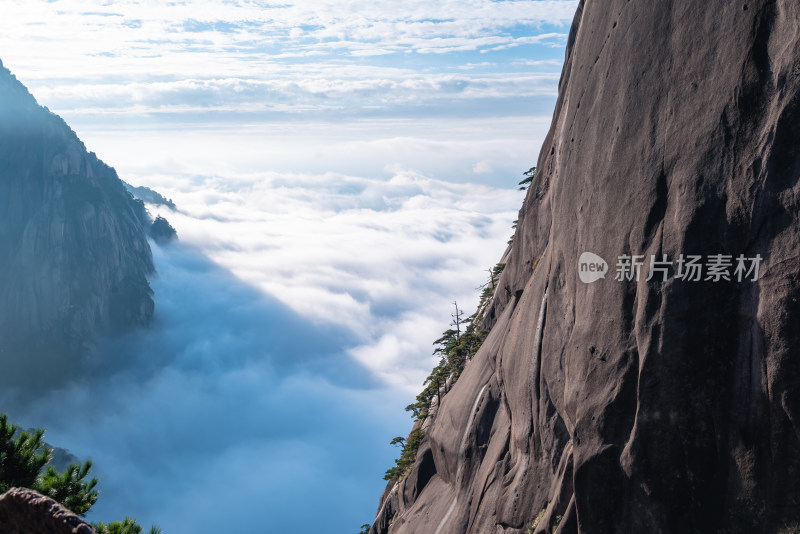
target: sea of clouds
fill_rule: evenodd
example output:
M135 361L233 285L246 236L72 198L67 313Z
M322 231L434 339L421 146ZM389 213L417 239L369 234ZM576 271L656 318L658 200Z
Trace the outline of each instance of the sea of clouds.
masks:
M382 476L399 452L387 443L410 430L411 420L402 408L411 403L436 360L431 343L449 326L454 300L470 315L490 269L503 255L524 194L516 189L523 172L534 165L552 113L574 0L333 1L284 2L8 0L0 20L0 57L41 102L64 117L86 144L130 183L150 187L175 200L177 211L148 206L174 224L181 241L164 247L152 244L157 275L151 280L157 306L153 327L100 343L97 357L80 381L53 386L46 397L21 404L6 396L0 408L25 427L46 427L48 441L94 461L102 495L88 518L109 521L132 515L145 524L159 524L166 534L234 532L353 532L373 518L384 483Z
M150 205L151 213L165 215L176 228L181 241L165 246L152 245L157 273L151 280L157 303L153 327L101 343L97 365L81 381L52 389L50 395L11 411L26 426L44 426L49 441L95 461L102 496L89 518L108 521L130 515L173 532L207 533L225 531L278 532L324 522L330 532L349 532L372 519L383 484L382 475L398 452L387 441L410 430L411 420L402 408L411 402L434 363L431 343L448 327L453 300L471 314L488 270L502 255L523 195L515 186L521 172L498 179L495 169L517 156L516 168L525 168L527 140L510 135L504 148L466 135L424 135L328 137L323 124L304 135L262 138L254 133L222 135L216 130L182 136L165 131L136 132L125 139L87 130L81 135L106 158L115 161L123 179L151 187L176 201L177 211ZM403 166L403 152L418 154L418 163L439 154L440 173ZM289 171L252 156L257 143L265 143L262 159L282 146ZM250 156L231 166L229 154L238 151ZM320 157L297 158L301 148ZM318 171L335 164L340 171ZM163 155L156 147L171 147Z

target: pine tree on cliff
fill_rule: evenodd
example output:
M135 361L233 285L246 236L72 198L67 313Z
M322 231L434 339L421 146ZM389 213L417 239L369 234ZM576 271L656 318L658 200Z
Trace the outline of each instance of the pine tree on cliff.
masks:
M32 489L57 501L73 512L82 516L86 514L97 499L99 494L95 487L98 481L94 478L87 480L93 463L89 460L82 465L75 463L69 465L62 474L50 465L44 473L40 473L51 459L52 451L43 441L44 431L40 429L31 432L23 431L19 432L18 426L9 423L6 414L0 414L0 494L14 487L23 487Z
M51 461L53 449L44 442L44 430L20 431L17 425L9 423L6 414L0 414L0 495L14 487L29 488L58 502L77 515L84 516L95 503L99 495L96 486L98 482L97 477L87 480L93 464L90 460L82 464L70 463L61 474L51 465L46 465ZM123 522L101 523L93 525L98 534L140 534L143 529L134 519L126 518ZM152 526L147 534L161 534L161 529ZM0 532L4 532L0 524Z

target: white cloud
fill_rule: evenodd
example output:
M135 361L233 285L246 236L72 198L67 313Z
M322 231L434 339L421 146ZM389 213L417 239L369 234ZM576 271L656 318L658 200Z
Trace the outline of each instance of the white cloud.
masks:
M516 187L522 171L532 165L549 122L548 118L522 117L513 119L387 120L345 122L338 124L301 122L255 124L242 127L114 130L77 128L90 150L115 165L121 177L131 183L152 187L176 202L181 212L160 211L176 226L182 241L195 245L224 267L317 323L334 323L360 335L353 354L390 385L414 393L433 364L431 342L448 326L451 301L456 300L471 314L485 273L502 255L522 198ZM380 352L405 353L402 363Z
M178 229L181 243L162 248L154 246L156 314L154 327L130 335L110 351L123 366L110 376L82 375L82 381L23 408L4 403L25 426L45 426L52 442L94 459L103 494L89 519L109 521L130 515L171 532L291 530L301 507L313 523L324 521L331 531L344 532L372 519L383 473L397 452L386 444L411 426L403 407L412 401L434 362L431 343L448 327L453 299L471 314L486 269L500 258L522 195L512 187L447 181L410 168L412 163L426 166L419 150L429 150L453 168L466 150L473 158L494 163L505 160L484 137L495 133L506 150L524 152L531 143L529 120L514 130L508 122L484 121L449 123L411 123L286 125L267 140L259 128L227 136L215 130L163 132L152 130L85 131L86 143L116 165L124 180L153 187L174 200L181 212L162 211ZM373 159L380 172L357 172L359 166L336 165L337 171L303 171L302 153L340 152L344 162ZM213 499L213 514L202 490L210 484L237 499ZM276 169L270 155L286 151L294 171ZM254 154L260 145L270 150L238 167L239 154ZM192 249L198 249L219 264L215 265Z
M491 172L492 170L490 163L484 160L485 161L480 161L474 164L472 168L473 173L478 174L483 174Z
M496 99L554 93L556 80L551 72L522 71L509 57L486 63L480 74L470 74L459 66L475 64L476 53L507 50L527 46L563 46L566 28L576 4L575 0L449 1L433 4L419 0L408 2L371 1L337 2L326 0L277 4L266 2L178 1L167 4L155 1L79 2L75 0L14 0L4 2L0 28L0 57L33 90L42 103L61 113L105 115L159 113L193 114L198 111L237 112L269 111L301 113L334 109L357 113L423 103L435 106L437 98ZM452 57L445 63L433 56L444 54Z
M384 108L400 105L423 105L446 95L450 103L478 99L524 98L540 95L554 96L558 74L519 75L511 78L496 74L448 74L422 73L401 69L351 69L338 69L333 78L327 70L275 77L269 80L231 78L119 83L77 83L73 85L42 85L35 91L39 100L57 109L66 109L65 115L140 115L156 113L169 113L190 116L203 112L236 112L240 113L313 111L322 112L328 110Z
M432 362L430 343L439 334L429 326L438 322L440 332L446 329L450 302L457 298L466 309L474 308L483 271L499 259L521 198L517 191L472 184L456 184L434 180L410 170L399 170L388 180L326 173L322 175L271 173L242 176L235 180L205 177L198 183L196 175L174 176L172 186L158 186L159 177L139 177L138 181L157 187L179 205L180 213L160 210L177 229L182 240L197 246L231 272L276 297L297 312L317 322L341 325L359 336L361 346L353 351L360 361L396 387L414 391ZM395 356L402 351L402 362Z
M228 52L230 58L242 52L264 51L268 56L277 51L311 52L341 44L344 49L370 44L371 48L391 50L422 49L439 40L457 39L462 47L478 48L489 45L523 42L512 34L511 28L528 28L532 30L543 25L563 25L570 22L577 2L573 0L522 0L495 2L488 0L449 0L434 4L420 0L404 2L366 0L343 3L330 0L321 0L273 5L263 2L186 1L166 3L154 1L79 2L75 0L18 0L4 2L3 40L64 42L72 53L112 55L123 62L150 55L161 56L190 47L189 53ZM45 53L45 47L38 47L20 56L34 58ZM51 54L66 55L64 50L51 50Z

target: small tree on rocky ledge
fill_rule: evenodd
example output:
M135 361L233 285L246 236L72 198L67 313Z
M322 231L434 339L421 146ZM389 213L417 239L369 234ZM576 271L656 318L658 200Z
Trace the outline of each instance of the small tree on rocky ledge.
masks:
M523 173L524 179L519 182L519 190L526 190L530 185L535 177L536 169L535 165L528 170Z
M395 460L395 466L387 470L384 477L385 480L399 480L405 476L412 468L416 459L418 449L424 438L423 432L419 428L415 428L410 434L407 441L402 441L402 451L400 457ZM391 443L395 445L401 443L396 437Z
M450 316L454 319L449 326L456 326L456 339L460 338L461 332L461 326L464 321L462 317L463 317L464 312L458 308L457 301L454 301L453 304L455 308L455 312Z

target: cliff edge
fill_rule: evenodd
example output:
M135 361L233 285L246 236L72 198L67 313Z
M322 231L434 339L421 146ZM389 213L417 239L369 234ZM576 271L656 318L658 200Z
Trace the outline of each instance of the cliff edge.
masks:
M144 227L147 217L143 204L134 200L113 170L90 152L61 118L40 106L24 86L0 62L0 357L3 361L2 385L13 385L34 382L45 374L56 376L66 373L76 358L90 348L96 335L117 333L149 322L155 309L147 276L155 272Z
M521 212L511 252L486 316L489 336L429 421L411 472L384 492L371 533L411 534L492 533L771 533L800 531L800 130L800 4L792 0L695 1L581 0L570 32L555 114Z

